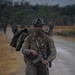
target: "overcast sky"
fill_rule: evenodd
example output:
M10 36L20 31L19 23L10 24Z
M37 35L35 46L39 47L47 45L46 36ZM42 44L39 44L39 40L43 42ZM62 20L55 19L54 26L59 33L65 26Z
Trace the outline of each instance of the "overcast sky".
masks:
M59 4L59 6L63 6L68 5L75 4L75 0L24 0L25 1L29 2L30 4L34 4L35 6L36 3L40 4L44 4L48 3L48 5L52 5ZM23 1L21 0L12 0L15 1L19 1L17 2Z

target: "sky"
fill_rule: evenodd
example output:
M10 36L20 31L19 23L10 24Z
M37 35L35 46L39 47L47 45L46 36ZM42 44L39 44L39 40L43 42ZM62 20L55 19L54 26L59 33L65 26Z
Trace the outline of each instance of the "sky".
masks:
M36 3L41 4L46 4L47 3L49 5L54 5L59 4L59 6L64 6L68 5L75 4L75 0L23 0L28 2L31 4L35 5ZM15 2L16 1L21 2L22 0L12 0Z

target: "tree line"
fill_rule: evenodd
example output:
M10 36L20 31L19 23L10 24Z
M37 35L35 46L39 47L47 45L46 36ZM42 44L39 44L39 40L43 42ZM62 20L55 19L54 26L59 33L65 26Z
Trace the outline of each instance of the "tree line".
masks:
M30 3L23 0L20 2L14 2L11 0L0 0L0 26L3 25L11 24L9 25L17 24L24 25L28 25L28 26L32 24L33 19L37 18L35 17L40 17L44 19L46 24L51 24L51 23L55 25L60 25L58 26L62 25L66 25L64 26L70 25L74 25L75 23L75 4L69 5L62 7L61 8L58 4L56 5L47 5L49 4L39 5L40 4L31 5Z

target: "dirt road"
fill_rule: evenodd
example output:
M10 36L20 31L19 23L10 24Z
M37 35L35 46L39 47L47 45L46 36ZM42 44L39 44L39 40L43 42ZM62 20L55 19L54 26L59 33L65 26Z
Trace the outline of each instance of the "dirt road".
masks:
M25 75L25 64L23 59L23 55L21 51L17 52L19 51L14 51L17 53L18 57L18 63L16 63L20 65L19 66L17 70L18 71L16 71L12 74L10 75ZM7 27L7 31L6 34L9 40L11 41L12 37L13 37L13 33L11 27L9 27L11 26ZM13 47L12 50L15 50Z
M52 66L53 64L52 68L49 68L50 72L50 75L75 75L75 42L70 41L56 37L52 37L54 40L57 51L57 56L55 60L53 61ZM20 50L19 55L19 62L20 66L17 71L13 74L11 75L25 75L25 66L22 53L21 52ZM9 39L11 39L13 35L10 27L8 27L7 30L7 34Z

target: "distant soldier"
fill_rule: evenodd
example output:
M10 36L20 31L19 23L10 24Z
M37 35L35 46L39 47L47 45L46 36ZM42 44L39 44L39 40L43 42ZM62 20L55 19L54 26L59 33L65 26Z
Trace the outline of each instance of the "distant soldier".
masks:
M42 27L44 25L44 21L40 18L38 18L33 22L34 28L34 32L26 37L23 44L21 50L22 48L22 53L24 54L24 58L26 65L26 73L25 71L26 75L49 75L48 65L50 65L51 68L51 62L55 59L56 55L56 48L55 48L53 40L47 35L44 33L43 34Z
M13 33L15 34L18 30L18 26L15 24L11 26L12 28Z
M54 25L50 24L49 27L50 31L49 29L49 35L52 36Z
M7 26L5 22L3 25L3 30L5 35L6 33Z
M2 23L0 23L0 31L2 31Z

